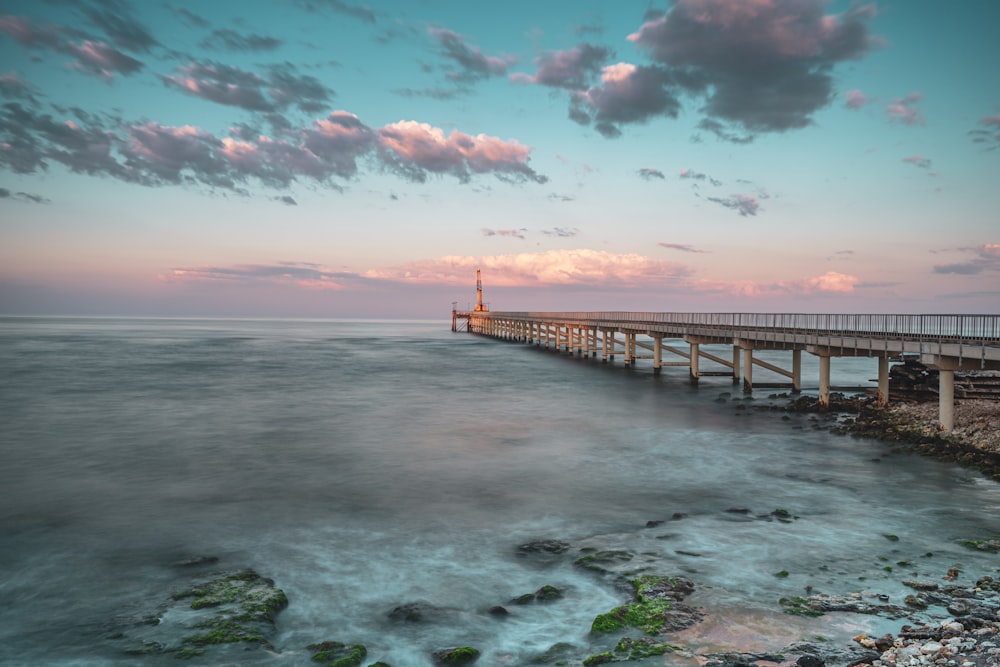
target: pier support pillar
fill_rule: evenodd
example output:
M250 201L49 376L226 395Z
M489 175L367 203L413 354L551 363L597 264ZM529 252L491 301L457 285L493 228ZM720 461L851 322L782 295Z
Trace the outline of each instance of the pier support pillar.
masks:
M880 408L884 408L888 406L889 400L889 390L888 377L889 361L888 357L878 357L878 387L876 399L876 406Z
M663 335L657 335L653 337L653 350L654 354L653 367L653 372L655 376L661 373L662 363L662 345Z
M634 334L630 333L625 333L625 342L624 363L625 367L629 367L633 364L635 350L634 345Z
M955 364L939 364L939 429L945 432L951 432L954 427L954 382Z
M732 351L732 383L735 385L739 383L740 379L740 364L741 348L737 345L734 344Z
M602 363L608 363L609 352L608 345L608 333L607 329L602 329L601 333L602 339Z
M690 381L696 383L697 383L700 375L699 366L699 344L691 342L690 344Z
M828 354L819 356L819 391L818 402L820 410L827 410L830 405L830 380L831 358Z
M800 393L801 389L801 349L794 349L792 352L792 393Z
M743 389L744 393L752 393L752 378L753 356L752 348L747 347L743 351Z

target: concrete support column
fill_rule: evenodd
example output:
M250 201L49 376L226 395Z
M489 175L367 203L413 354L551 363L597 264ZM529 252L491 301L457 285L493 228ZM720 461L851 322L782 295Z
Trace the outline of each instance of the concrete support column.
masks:
M954 427L954 370L942 368L939 369L939 429L945 432L951 432Z
M792 389L793 393L799 393L801 390L801 350L795 348L792 352Z
M829 408L830 404L830 383L831 357L828 355L819 355L819 391L818 402L821 410L825 410Z
M624 367L629 367L632 362L632 356L634 351L633 344L633 334L629 332L625 333Z
M660 374L662 366L662 344L663 336L654 336L653 339L654 350L653 371L654 374Z
M740 379L740 364L741 348L737 345L734 344L732 351L732 382L734 385L739 383Z
M581 330L583 349L583 357L590 357L590 328L585 328Z
M609 354L608 343L608 332L606 328L601 331L602 341L602 363L607 363Z
M690 343L690 380L693 382L697 382L700 374L699 369L699 343Z
M744 393L752 393L752 369L753 353L752 348L745 348L743 351L743 389Z
M888 357L878 357L878 389L876 399L876 406L881 408L887 407L889 402L889 390L888 377L889 361Z

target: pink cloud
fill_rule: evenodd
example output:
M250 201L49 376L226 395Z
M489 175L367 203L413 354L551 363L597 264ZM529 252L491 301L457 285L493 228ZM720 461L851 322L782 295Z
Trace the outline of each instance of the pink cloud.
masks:
M466 256L450 256L409 263L396 267L366 272L368 278L424 284L468 285L470 276L479 268L490 276L490 284L499 287L566 286L641 287L679 285L691 274L691 269L682 264L659 260L635 254L620 254L588 249L567 249L543 252L500 255L482 257Z
M1000 114L995 115L982 118L979 122L984 125L989 126L996 126L1000 127Z
M861 91L856 89L846 91L845 96L846 100L845 104L848 109L858 109L864 106L869 100L867 95Z
M753 281L699 281L693 285L692 289L699 291L728 293L733 295L754 298L778 295L841 294L849 294L854 292L856 286L860 283L860 279L851 275L831 271L818 276L814 276L793 280L784 280L771 283L764 283Z
M527 165L531 149L514 140L506 141L482 134L474 136L453 130L447 137L442 129L414 121L400 121L377 130L379 146L389 162L398 166L403 174L419 181L424 180L423 171L443 174L451 174L463 181L469 180L469 171L480 173L501 171L544 183L546 178L538 175ZM419 167L419 171L414 171L411 167Z
M922 99L922 94L918 92L913 92L901 98L897 98L890 104L886 108L886 114L892 119L897 120L905 125L920 125L924 124L925 120L921 112L915 107Z
M906 163L911 164L917 167L926 169L930 167L932 161L928 158L925 158L920 155L911 155L913 156L906 157L901 160Z

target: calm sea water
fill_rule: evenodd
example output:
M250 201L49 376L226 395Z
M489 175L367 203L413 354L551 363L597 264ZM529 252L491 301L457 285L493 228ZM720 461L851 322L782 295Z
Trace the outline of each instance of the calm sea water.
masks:
M109 636L118 618L150 611L198 576L173 564L191 556L218 556L218 569L251 567L275 580L292 602L278 618L273 652L247 652L241 664L310 665L307 644L328 639L367 644L370 658L400 667L430 664L429 650L456 644L480 647L483 665L520 665L560 640L597 652L609 647L587 635L593 617L623 602L622 592L571 566L538 570L515 555L518 544L548 538L650 554L671 574L686 574L699 588L691 602L708 611L708 622L683 638L694 649L780 647L786 628L846 638L865 620L839 618L808 621L781 615L778 597L802 594L807 585L830 593L873 589L901 597L903 574L885 564L913 558L920 575L936 578L958 563L966 577L997 572L996 558L965 550L957 540L1000 533L1000 487L972 472L815 429L810 418L742 408L742 397L725 378L707 378L692 388L683 369L631 369L449 331L449 322L410 322L0 318L0 664L63 665L177 664L173 657L129 658ZM526 607L500 622L483 611L547 583L565 589L568 597L555 604ZM419 600L451 611L446 623L415 626L387 622L390 609ZM834 384L870 384L874 360L834 360ZM800 517L790 524L751 520L726 511L737 506L761 515L781 507ZM806 386L816 382L811 360L804 354ZM687 516L649 530L646 521L670 519L677 512ZM775 390L757 390L755 405Z

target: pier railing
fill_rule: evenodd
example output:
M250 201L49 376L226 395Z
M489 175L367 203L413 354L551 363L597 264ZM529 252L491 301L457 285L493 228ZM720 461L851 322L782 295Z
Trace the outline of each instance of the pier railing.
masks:
M904 337L910 339L1000 345L1000 315L968 314L964 315L940 314L907 315L903 314L814 314L792 313L698 313L611 311L561 312L494 312L481 313L483 316L517 320L546 320L556 322L583 322L634 325L662 325L695 326L730 332L765 329L791 333L853 335L880 338Z

